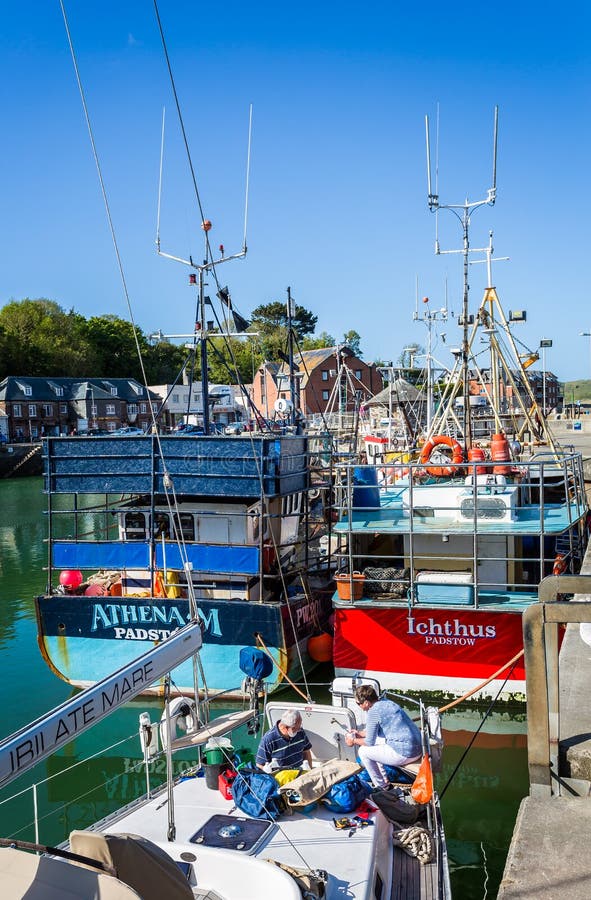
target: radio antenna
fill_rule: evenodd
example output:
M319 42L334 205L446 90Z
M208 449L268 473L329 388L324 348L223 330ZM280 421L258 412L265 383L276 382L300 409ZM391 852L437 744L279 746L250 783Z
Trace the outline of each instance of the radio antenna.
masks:
M252 121L253 106L251 102L249 109L249 122L248 133L247 158L245 188L245 200L244 223L243 250L245 254L247 250L247 227L248 211L249 189L250 168L251 154Z
M498 106L494 107L492 186L487 189L486 198L470 202L467 198L462 204L440 204L437 181L434 194L432 190L430 150L429 119L426 115L427 171L428 204L430 211L438 213L440 209L450 210L459 220L462 226L463 242L462 249L452 250L441 250L436 229L435 251L436 255L461 253L463 257L463 290L462 313L460 323L463 327L462 349L461 353L463 376L463 395L466 399L469 394L469 373L468 369L469 351L469 327L475 320L468 314L469 283L468 279L469 253L491 253L489 248L471 248L469 241L469 229L472 215L474 211L486 205L493 206L496 199L496 178L498 127ZM468 404L464 401L463 410L463 425L466 447L470 447L472 442L471 427ZM437 135L439 131L439 108L437 114Z
M162 183L163 163L164 145L165 123L165 107L163 107L162 116L161 139L160 155L159 176L158 192L157 213L156 244L158 252L160 251L160 221L161 205Z

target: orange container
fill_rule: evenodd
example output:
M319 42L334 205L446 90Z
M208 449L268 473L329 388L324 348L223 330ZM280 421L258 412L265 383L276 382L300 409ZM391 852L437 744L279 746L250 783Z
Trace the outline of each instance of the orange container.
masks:
M485 454L483 449L479 447L473 447L468 450L468 462L479 462L485 460ZM487 467L483 465L482 466L476 465L476 475L487 473ZM468 474L473 474L473 470L472 466L468 466Z
M346 600L357 600L362 599L365 576L357 571L350 574L335 575L335 583L336 581L339 599Z
M491 442L491 458L496 464L493 468L493 473L498 474L505 475L509 474L511 469L510 465L498 465L498 463L509 463L511 459L509 444L505 434L493 434Z

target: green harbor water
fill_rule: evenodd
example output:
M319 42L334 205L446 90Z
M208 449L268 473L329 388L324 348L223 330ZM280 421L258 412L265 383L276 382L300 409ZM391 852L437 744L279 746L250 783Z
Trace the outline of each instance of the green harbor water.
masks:
M467 710L445 714L443 721L445 744L442 772L437 777L438 790L443 791L442 808L449 850L453 897L457 900L496 898L520 801L528 792L525 709L495 713L489 718L448 787L447 782L481 722L485 711ZM145 774L137 763L141 756L137 734L139 712L149 710L153 721L161 717L159 702L138 699L0 792L0 836L54 845L64 839L72 828L81 828L145 791ZM0 479L0 691L2 715L1 736L6 737L71 696L73 691L48 669L37 647L33 598L46 585L45 503L41 478ZM331 670L327 667L312 674L316 685L311 692L318 700L328 696L320 683L330 681ZM253 750L253 740L244 735L233 743L239 751ZM152 765L152 785L161 782L163 763ZM35 803L38 826L35 830Z

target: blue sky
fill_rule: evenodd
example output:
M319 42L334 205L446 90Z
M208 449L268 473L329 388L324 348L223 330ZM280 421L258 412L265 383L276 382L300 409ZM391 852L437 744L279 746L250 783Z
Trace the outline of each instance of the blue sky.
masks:
M499 105L498 201L474 214L471 243L483 247L492 228L496 253L511 259L495 266L493 279L505 308L528 310L517 337L533 350L544 337L555 341L545 363L563 379L591 378L591 344L578 332L591 330L591 305L588 299L589 213L586 193L590 144L591 6L577 1L553 10L538 3L454 4L360 3L206 3L160 0L159 6L206 216L213 221L212 244L236 252L242 241L248 106L254 104L248 256L219 270L243 316L260 304L283 298L289 284L296 301L318 314L318 328L339 337L350 328L360 332L365 359L396 360L407 343L426 343L425 327L412 321L416 280L435 308L442 304L446 277L451 309L460 310L461 258L434 256L435 220L427 209L424 116L430 114L433 138L438 103L440 112L439 193L443 203L482 198L490 185L493 108ZM107 312L128 316L57 0L6 5L0 39L0 79L2 95L0 304L25 297L48 297L87 316ZM154 249L162 107L167 118L161 224L162 248L180 257L202 257L202 233L153 8L150 2L68 0L67 10L135 317L144 331L191 331L195 296L185 267L157 257ZM461 231L450 213L439 214L441 247L460 247ZM460 330L452 320L434 352L444 364L452 362L447 348L458 345ZM470 268L472 308L479 303L485 283L484 265Z

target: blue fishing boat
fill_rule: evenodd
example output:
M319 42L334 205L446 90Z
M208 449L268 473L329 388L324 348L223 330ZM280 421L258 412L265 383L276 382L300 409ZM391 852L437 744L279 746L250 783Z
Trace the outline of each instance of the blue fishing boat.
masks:
M277 687L285 677L298 678L314 664L307 645L326 628L331 606L327 562L310 536L319 528L308 503L310 473L306 437L293 434L269 436L255 433L240 436L166 435L49 438L45 443L45 489L48 499L48 589L36 602L39 645L44 658L56 674L76 687L86 687L148 650L198 615L204 632L203 659L208 675L206 689L212 694L233 691L240 682L236 648L245 644L260 645L272 655L276 667L269 687ZM173 674L173 689L181 694L195 683L190 662Z

